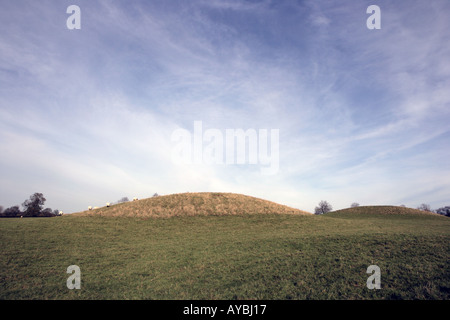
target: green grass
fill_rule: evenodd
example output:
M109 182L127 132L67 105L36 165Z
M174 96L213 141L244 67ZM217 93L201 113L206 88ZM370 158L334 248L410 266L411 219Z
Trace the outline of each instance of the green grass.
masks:
M66 216L53 218L0 219L0 239L2 244L0 262L0 299L270 299L429 299L446 300L450 298L449 244L450 232L450 219L435 215L393 215L338 212L321 216L283 215L268 214L260 215L198 216L150 219L142 218L91 216L87 217ZM66 286L67 275L66 270L69 265L78 265L81 270L81 290L69 290ZM366 286L368 265L377 264L381 270L381 290L369 290Z

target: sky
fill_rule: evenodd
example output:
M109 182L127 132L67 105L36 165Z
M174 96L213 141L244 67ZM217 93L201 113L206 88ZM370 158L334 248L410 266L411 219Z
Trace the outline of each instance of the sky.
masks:
M348 208L354 201L364 205L404 205L414 208L425 202L435 209L450 204L450 2L446 0L421 1L347 0L192 0L30 1L0 1L0 204L4 209L21 204L35 192L43 193L48 207L70 213L115 202L123 197L140 198L186 192L229 192L245 194L312 212L321 200L327 200L336 209ZM226 159L232 140L226 140L227 131L256 134L256 140L247 140L243 163L234 158ZM367 9L371 4L380 7L380 29L369 29L366 23L375 17ZM67 10L72 4L80 8L80 17ZM274 167L267 173L268 160ZM72 28L78 21L80 28Z

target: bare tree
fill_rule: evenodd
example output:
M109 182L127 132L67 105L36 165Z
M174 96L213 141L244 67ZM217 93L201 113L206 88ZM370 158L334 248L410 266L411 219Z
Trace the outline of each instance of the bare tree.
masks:
M354 208L354 207L358 207L361 205L359 203L355 202L351 204L351 207Z
M129 202L129 201L128 197L122 197L119 201L118 199L118 203Z
M424 203L420 205L417 209L424 211L430 212L432 211L430 205Z
M320 201L318 206L316 207L315 208L315 213L316 215L328 213L328 212L332 211L332 206L327 201L321 200L323 201Z

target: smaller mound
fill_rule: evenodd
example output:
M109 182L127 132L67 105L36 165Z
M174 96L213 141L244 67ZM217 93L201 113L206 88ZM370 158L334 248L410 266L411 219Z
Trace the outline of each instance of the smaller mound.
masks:
M328 213L327 215L337 215L335 216L344 215L353 215L351 216L360 215L413 215L440 216L437 214L432 212L428 212L416 209L409 208L397 206L358 206L360 207L348 208L339 210Z
M109 207L104 207L93 210L74 213L75 216L113 216L136 217L170 217L179 216L234 215L257 214L282 214L311 215L311 213L269 201L245 195L229 193L217 193L205 192L203 193L185 193L154 197L135 201L117 204Z

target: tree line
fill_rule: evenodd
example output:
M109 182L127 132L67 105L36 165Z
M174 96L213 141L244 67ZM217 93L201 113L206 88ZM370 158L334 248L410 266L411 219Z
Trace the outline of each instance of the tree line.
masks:
M35 193L22 203L23 210L22 211L18 205L3 210L3 207L0 206L0 217L52 217L60 215L60 211L56 209L54 211L50 208L44 208L44 204L46 200L42 193Z

